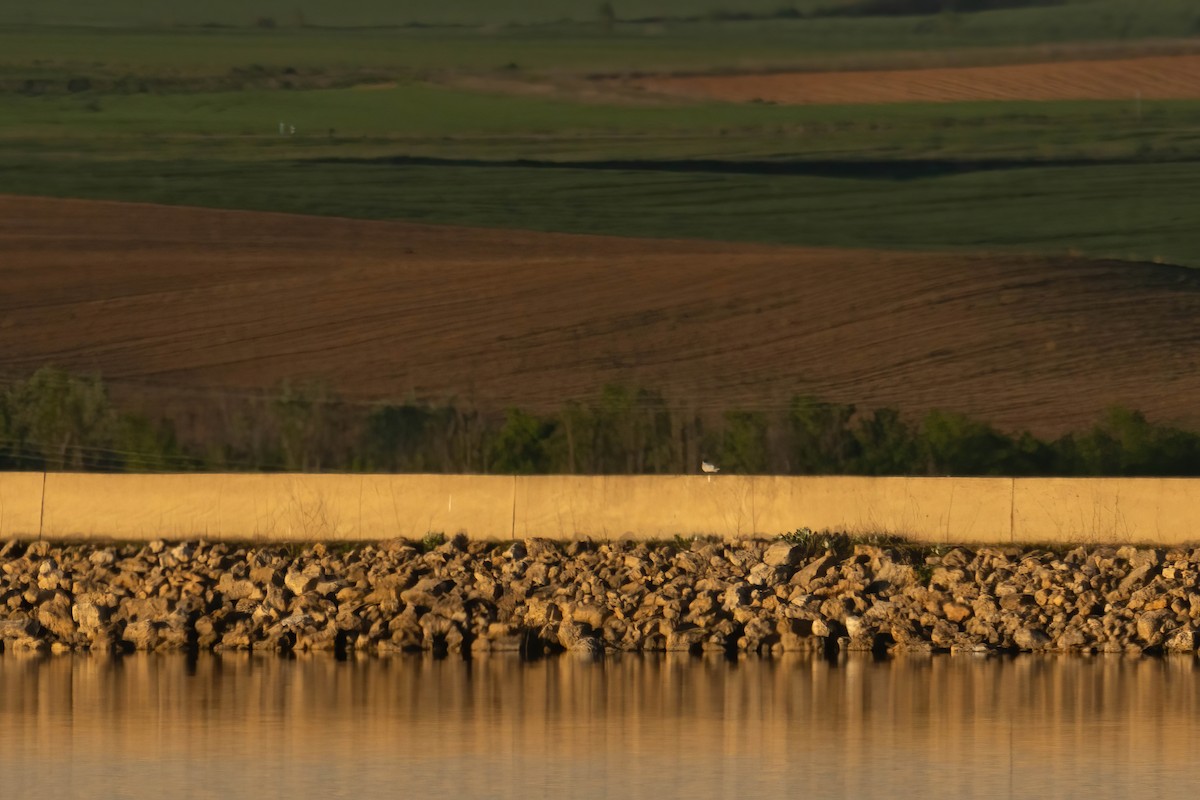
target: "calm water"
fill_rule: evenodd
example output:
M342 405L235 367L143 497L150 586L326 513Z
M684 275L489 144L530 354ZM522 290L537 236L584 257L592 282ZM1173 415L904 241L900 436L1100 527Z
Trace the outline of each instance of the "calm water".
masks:
M0 798L264 798L467 797L491 798L848 797L1192 797L1200 747L1200 672L1192 659L1050 658L979 660L965 657L886 661L789 659L732 663L684 658L627 658L590 663L566 657L530 665L502 658L465 663L409 658L336 661L331 658L204 657L195 663L173 656L31 658L0 654Z

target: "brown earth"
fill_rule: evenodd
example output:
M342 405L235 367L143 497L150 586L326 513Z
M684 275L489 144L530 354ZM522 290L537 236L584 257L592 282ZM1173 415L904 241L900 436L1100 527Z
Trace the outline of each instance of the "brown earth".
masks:
M766 101L787 104L859 104L913 102L949 102L1003 100L1125 100L1200 99L1200 54L1155 57L985 66L880 71L812 72L790 72L769 74L658 76L637 79L633 84L653 93L737 102Z
M796 393L918 412L933 407L965 411L1009 428L1026 426L1043 435L1090 424L1108 404L1126 404L1157 418L1200 423L1200 273L1170 266L1002 255L922 254L577 236L0 195L0 374L21 375L48 363L101 374L125 394L181 393L189 398L271 389L285 379L321 378L352 399L459 397L482 407L556 407L565 398L593 396L606 382L654 387L682 406L778 408Z

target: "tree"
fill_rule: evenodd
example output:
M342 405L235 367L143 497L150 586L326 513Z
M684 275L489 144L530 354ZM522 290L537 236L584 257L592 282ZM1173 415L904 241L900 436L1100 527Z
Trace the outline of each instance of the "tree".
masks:
M1108 410L1101 421L1090 432L1060 440L1057 447L1076 473L1087 475L1142 476L1200 475L1200 435L1169 426L1151 424L1141 412L1115 406Z
M133 472L161 472L186 470L194 466L192 460L187 457L178 444L173 425L166 419L155 421L139 414L123 414L116 420L114 442L116 451L120 454L120 465L123 470Z
M453 408L437 408L409 403L397 406L383 406L372 411L366 419L363 436L361 463L367 470L395 472L401 471L422 472L453 471L451 450L452 434L456 416Z
M553 450L555 463L569 473L581 472L593 474L636 474L668 472L672 469L676 458L673 422L669 407L659 393L643 389L634 391L625 387L610 385L605 387L597 400L586 404L575 401L566 404L561 413Z
M762 474L767 472L768 440L767 433L767 421L765 415L759 412L733 411L725 413L725 425L722 433L718 459L722 469L731 472L743 474Z
M790 463L792 474L834 474L845 473L855 457L857 450L857 442L849 426L856 410L855 406L825 402L806 396L794 398L789 410L788 421L792 443Z
M272 404L272 411L278 431L282 465L286 470L310 472L334 465L339 461L335 448L338 437L338 422L345 420L345 414L340 412L340 402L319 384L294 385L285 382Z
M902 419L898 411L890 408L883 408L861 418L853 430L857 451L853 468L856 473L867 475L901 475L912 474L916 463L917 443L913 431Z
M554 421L544 419L511 407L507 412L505 423L491 443L488 461L489 471L506 474L542 474L550 472L551 461L548 441L555 432Z
M11 455L28 467L40 465L52 470L73 469L110 465L114 455L111 451L114 415L105 387L98 377L73 376L57 368L43 367L26 380L15 384L5 396L6 439L13 441Z
M921 427L920 444L921 458L925 465L925 471L931 475L954 475L975 476L1009 474L1013 472L1015 449L1014 441L985 424L958 413L931 411L925 417Z

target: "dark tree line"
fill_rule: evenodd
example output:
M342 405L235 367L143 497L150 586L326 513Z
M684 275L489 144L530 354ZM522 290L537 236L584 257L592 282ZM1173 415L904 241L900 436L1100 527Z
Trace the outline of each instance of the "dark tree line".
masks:
M460 405L411 402L369 405L347 403L320 386L282 386L277 393L213 410L216 423L181 436L175 420L118 409L101 379L46 368L11 384L0 395L0 469L130 471L327 471L540 474L659 474L696 472L702 457L715 461L728 473L771 474L1098 476L1200 476L1200 433L1148 421L1140 412L1114 407L1090 429L1047 441L1025 433L1006 433L956 412L932 411L915 420L890 408L868 409L799 396L784 409L715 411L672 406L657 391L611 386L589 402L571 401L552 414L515 409L494 413Z

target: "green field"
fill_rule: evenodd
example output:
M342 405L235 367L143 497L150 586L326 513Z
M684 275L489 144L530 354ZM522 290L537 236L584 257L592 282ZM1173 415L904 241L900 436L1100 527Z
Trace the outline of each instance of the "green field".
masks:
M352 4L330 0L255 0L249 3L232 0L210 0L200 3L177 0L7 0L0 8L0 25L72 25L114 27L166 27L195 26L356 27L422 25L463 26L534 25L565 22L598 23L604 16L601 0L458 0L450 3L433 0L356 0ZM1171 21L1176 27L1163 31L1163 35L1181 35L1180 22L1194 22L1197 8L1187 0L1156 0L1149 4L1131 0L1066 0L983 14L991 18L1015 17L1025 29L1038 25L1081 26L1092 32L1105 27L1126 35L1141 35ZM623 0L611 0L613 19L629 23L651 20L727 19L743 15L787 18L792 15L826 14L863 5L861 0ZM945 4L949 8L971 8L970 0ZM1007 5L1022 6L1020 0L1011 0Z
M638 71L723 70L792 65L808 69L932 63L991 63L1099 51L1123 54L1200 51L1200 18L1192 3L1161 0L1150 11L1126 0L1102 0L970 14L729 21L701 0L664 0L638 5L639 16L702 17L697 21L598 26L596 2L359 3L349 12L330 2L211 3L19 1L0 8L0 128L0 191L646 236L692 236L823 245L1066 251L1200 265L1200 236L1193 228L1200 202L1200 102L1025 102L792 107L653 99L604 87L587 76ZM725 10L775 13L780 3L731 3ZM415 23L459 24L466 27L351 28ZM254 25L258 17L278 18L274 29ZM186 28L209 22L241 28ZM830 4L799 3L804 13Z
M642 169L547 168L522 165L398 164L291 161L235 162L198 158L168 163L137 161L6 165L6 189L18 193L107 198L358 217L658 237L688 237L862 247L1080 252L1101 256L1200 265L1200 191L1200 164L1026 167L913 179L712 173Z
M379 26L421 24L460 25L533 24L565 20L590 21L599 19L600 0L457 0L449 3L436 0L356 0L352 4L330 0L259 0L249 3L236 0L210 0L200 3L177 0L8 0L0 14L0 23L62 24L70 20L83 25L114 26L192 26L201 25L252 26L259 20L271 19L279 26ZM614 11L622 18L706 16L723 5L704 0L614 0ZM833 4L809 0L789 4L771 0L742 0L724 5L753 13L768 13L787 5L806 11Z
M0 7L0 79L64 74L76 70L94 76L224 75L234 69L290 67L301 72L488 70L516 65L519 69L564 71L699 70L799 66L811 68L921 62L946 51L948 59L991 60L985 50L1025 47L1033 57L1045 57L1045 47L1095 44L1134 49L1161 39L1186 41L1200 35L1200 10L1189 0L1157 0L1148 9L1133 0L1074 0L1065 4L971 14L677 22L619 25L609 30L591 23L559 22L532 27L480 25L449 28L179 28L168 24L143 27L116 11L103 17L109 27L89 28L84 20L110 5L58 0L75 11L42 15L43 0L31 3L39 12L30 24L8 2ZM169 8L173 3L138 3L139 7Z

